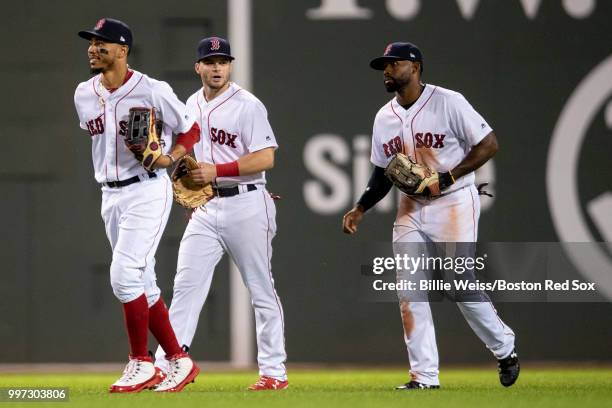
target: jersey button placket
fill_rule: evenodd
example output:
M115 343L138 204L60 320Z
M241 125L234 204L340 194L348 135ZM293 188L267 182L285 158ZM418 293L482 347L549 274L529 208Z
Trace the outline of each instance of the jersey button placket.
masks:
M405 119L408 126L406 133L406 137L409 138L409 142L412 147L413 157L414 155L414 160L420 163L417 148L415 142L413 131L414 133L413 122L415 119L415 115L418 111L414 104L406 113Z
M116 132L114 110L114 103L112 95L111 95L106 98L105 109L106 121L107 127L106 131L107 137L107 151L106 160L108 164L109 171L109 180L119 180L116 168L117 164L116 155Z
M409 119L408 115L405 111L402 118L403 122L401 127L400 125L400 136L402 140L404 152L407 156L414 156L410 153L414 151L414 147L412 144L412 139L410 129ZM409 149L410 146L413 149Z

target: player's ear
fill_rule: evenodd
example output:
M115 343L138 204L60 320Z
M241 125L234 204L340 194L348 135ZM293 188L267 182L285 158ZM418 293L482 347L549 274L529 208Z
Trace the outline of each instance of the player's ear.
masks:
M126 45L121 45L120 48L120 56L126 59L129 54L129 47Z
M415 73L419 74L420 77L421 71L421 62L416 62L412 64L415 70Z
M418 73L418 67L416 62L412 61L410 61L411 71L413 74Z
M198 62L197 61L194 65L194 69L196 74L199 75L200 75L200 71L199 73L200 67L200 63Z

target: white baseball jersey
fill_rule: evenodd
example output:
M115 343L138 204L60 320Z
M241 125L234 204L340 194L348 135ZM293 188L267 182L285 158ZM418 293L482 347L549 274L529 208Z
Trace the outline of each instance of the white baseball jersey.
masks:
M427 85L417 100L407 111L394 98L380 109L376 116L373 129L371 161L374 165L385 168L396 153L401 152L439 172L449 171L459 164L473 147L493 130L460 93L432 85ZM477 236L480 203L474 182L475 177L473 172L460 178L444 193L455 192L433 200L410 197L402 194L393 232L394 252L400 256L439 256L435 248L425 245L419 248L416 255L414 246L402 246L397 243L454 242L476 242ZM432 315L428 302L410 301L410 294L398 292L400 299L400 310L405 323L405 340L411 367L410 373L414 380L426 385L439 385L438 370L439 361ZM488 301L458 301L457 304L470 326L496 358L504 358L514 349L514 333L497 315L496 311Z
M200 141L194 145L194 153L198 161L216 164L232 162L247 154L271 147L278 148L275 137L267 117L266 109L259 99L233 82L229 88L209 102L205 99L202 87L188 99L186 104L190 117L194 117L199 124L201 131ZM223 187L234 186L238 184L266 184L265 171L246 176L232 177L220 177L216 179L216 184Z
M381 108L376 116L373 128L371 162L378 167L386 168L395 154L401 152L434 170L444 172L451 170L461 162L471 149L493 130L460 93L437 86L427 84L417 101L407 110L400 105L395 98ZM452 192L474 183L475 177L473 172L458 179L446 192Z
M101 74L93 77L89 80L79 84L75 92L74 100L81 127L89 132L92 140L92 156L96 181L100 183L123 180L145 173L144 169L124 143L124 138L127 131L129 111L133 107L155 107L157 118L163 121L163 128L160 137L164 144L164 152L169 152L173 133L186 133L193 125L194 119L186 114L185 106L176 96L168 84L151 78L134 70L132 75L126 83L111 93L100 83Z
M216 266L226 251L238 267L245 285L248 289L254 309L258 351L257 356L260 374L283 380L287 378L285 365L286 355L284 340L284 317L281 303L275 289L271 268L272 241L276 233L276 210L274 202L264 185L266 181L264 171L256 174L245 176L216 178L217 185L226 187L239 185L240 194L228 197L215 197L205 205L204 210L197 210L192 215L180 244L172 303L170 309L170 319L180 344L192 345L200 313L208 295ZM228 89L209 102L205 99L202 87L187 100L187 108L199 123L201 131L200 141L193 146L197 161L217 164L231 162L247 154L266 148L277 148L277 142L267 118L266 108L255 96L232 82ZM156 355L156 366L167 367L164 350L159 346ZM244 184L258 184L257 190L249 190Z

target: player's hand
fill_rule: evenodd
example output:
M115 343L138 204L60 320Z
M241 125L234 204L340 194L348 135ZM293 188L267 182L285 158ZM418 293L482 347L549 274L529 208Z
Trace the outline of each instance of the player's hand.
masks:
M127 144L126 142L126 147L133 153L136 159L140 162L143 160L143 154L147 147L141 144Z
M199 168L195 169L189 171L189 173L194 182L201 184L205 184L210 183L217 177L216 168L217 167L213 164L202 162L198 163Z
M146 146L141 144L127 144L126 142L126 145L131 152L137 154L143 154L146 149Z
M365 213L364 209L360 205L356 205L355 207L348 212L343 216L343 232L349 234L353 234L357 232L357 227L363 218Z

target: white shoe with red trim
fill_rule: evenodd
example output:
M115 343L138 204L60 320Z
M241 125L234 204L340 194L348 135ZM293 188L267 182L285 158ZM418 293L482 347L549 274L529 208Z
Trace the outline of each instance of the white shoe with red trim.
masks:
M276 379L272 377L265 376L261 376L258 381L249 387L248 390L252 391L273 390L280 390L288 388L288 381L286 380L284 381Z
M188 354L183 352L175 355L168 358L168 365L169 369L166 372L166 379L153 389L158 392L179 392L188 384L193 382L201 370L190 357Z
M139 392L145 389L151 388L165 379L165 374L159 369L154 366L150 357L138 357L134 358L130 356L129 361L124 370L122 376L108 389L112 393L124 393Z

